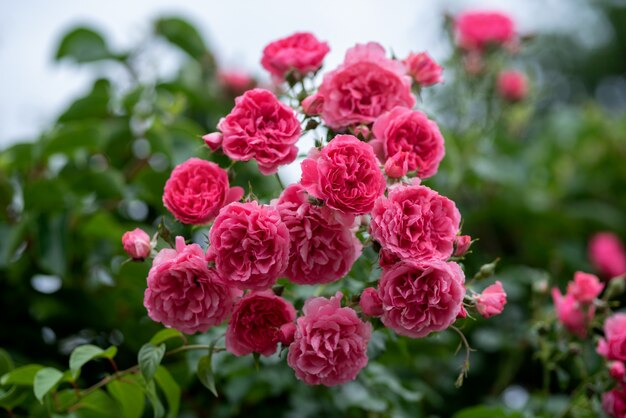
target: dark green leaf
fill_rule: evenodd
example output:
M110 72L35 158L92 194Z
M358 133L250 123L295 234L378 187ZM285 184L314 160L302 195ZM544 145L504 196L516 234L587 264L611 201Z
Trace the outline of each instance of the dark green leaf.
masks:
M214 396L218 397L215 382L215 378L214 374L212 370L212 353L208 354L208 355L201 357L198 363L197 370L197 374L198 378L205 387L211 391Z
M66 34L61 41L55 55L55 60L60 60L64 58L68 58L80 63L88 62L111 58L114 56L109 50L103 37L98 33L90 28L79 27L72 30Z
M144 390L140 384L134 380L125 378L124 380L113 380L107 385L107 389L113 398L119 402L122 411L125 418L138 418L142 416L144 410L145 404Z
M150 381L156 372L157 368L160 364L165 352L165 345L163 344L156 346L150 343L148 343L142 346L138 354L138 361L140 369L146 381Z
M156 33L162 36L170 42L189 54L193 58L198 59L202 58L208 51L206 46L202 38L196 28L184 20L179 18L172 17L168 18L162 18L158 20L155 25L155 29Z
M497 408L482 406L478 406L465 409L455 414L452 418L487 418L522 418L523 416L520 412L509 412L502 408Z
M38 371L34 378L34 385L33 389L35 396L39 401L43 403L44 396L56 387L63 377L63 373L55 368L46 367Z
M13 386L5 391L0 388L0 407L7 409L11 409L18 405L22 404L28 397L30 393L30 389L22 387L17 386Z
M120 417L120 411L116 403L107 393L102 390L98 390L93 392L81 399L78 405L77 411L81 417Z
M154 418L159 418L163 417L165 413L164 408L157 394L155 385L153 380L146 383L145 390L146 395L150 401L152 405Z
M0 348L0 376L5 374L9 372L14 369L14 365L12 360L10 356L4 349Z
M155 375L155 380L165 395L168 405L168 418L177 418L180 404L181 391L180 387L165 367L159 366Z
M28 364L30 365L23 366L13 370L10 372L3 375L0 379L0 385L8 385L12 384L24 386L33 386L34 378L37 372L43 368L43 366L36 364Z

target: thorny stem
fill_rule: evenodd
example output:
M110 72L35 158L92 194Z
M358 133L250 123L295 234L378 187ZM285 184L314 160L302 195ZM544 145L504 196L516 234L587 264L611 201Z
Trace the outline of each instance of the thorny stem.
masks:
M458 387L462 386L464 378L466 377L469 370L470 364L470 354L473 350L470 346L466 338L460 329L454 326L449 327L456 332L460 337L463 345L466 351L465 360L461 369L461 371L454 385L458 388Z

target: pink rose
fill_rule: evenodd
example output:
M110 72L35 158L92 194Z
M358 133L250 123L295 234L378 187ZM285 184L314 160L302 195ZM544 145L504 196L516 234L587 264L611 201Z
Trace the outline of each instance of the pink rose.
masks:
M577 302L571 294L566 294L564 297L557 288L552 288L552 296L556 313L558 319L567 330L581 338L585 338L587 334L587 329L595 314L595 309L593 306L589 306L586 310Z
M295 70L300 77L317 70L322 66L323 60L329 51L329 45L325 42L320 42L313 34L306 32L299 32L292 35L270 43L264 48L261 63L264 68L271 73L274 79L278 81L282 81L289 71Z
M382 321L385 326L394 330L397 334L414 338L426 337L430 333L446 329L455 321L461 309L465 293L463 272L457 263L434 260L415 261L411 260L405 260L383 270L378 288L383 307Z
M290 246L289 265L285 273L292 282L305 285L327 283L337 281L348 273L356 259L360 256L362 248L361 244L354 234L354 217L340 214L324 206L319 206L311 204L303 187L299 184L292 184L283 191L276 205L283 221L289 230L290 240Z
M370 228L372 237L381 245L383 249L401 259L423 259L434 258L444 260L451 256L455 239L459 230L460 220L460 214L453 201L446 198L426 186L416 185L401 185L390 189L387 197L381 197L377 200L372 213Z
M259 353L265 356L270 356L276 352L277 346L281 339L281 327L296 320L296 312L292 304L277 296L271 290L253 291L247 294L236 303L229 321L225 339L227 350L237 356L241 356L253 353Z
M513 41L516 35L514 23L510 17L502 13L496 12L466 12L457 17L455 24L455 28L457 35L457 41L460 47L469 50L483 50L490 45L501 45Z
M454 246L454 251L453 255L456 257L460 257L466 254L470 247L472 243L472 238L468 235L461 235L455 237Z
M618 361L614 361L609 364L609 373L612 378L619 382L623 382L625 377L626 377L626 368L623 362Z
M323 101L324 103L323 97L316 93L307 97L303 100L301 104L303 109L303 111L306 115L313 116L319 115L322 111L323 107Z
M207 146L213 151L217 151L221 147L223 139L223 134L219 132L213 132L215 133L210 133L203 136L202 137L202 138Z
M600 273L607 278L611 278L619 276L626 273L626 251L619 237L613 233L609 232L603 232L595 235L590 239L588 252L591 262Z
M597 276L578 271L574 276L574 281L569 283L568 286L567 293L572 295L577 302L584 304L590 304L602 292L604 285L599 280Z
M301 135L301 126L293 110L288 106L280 102L273 93L267 90L256 88L247 92L235 99L235 106L230 114L220 120L217 128L223 133L222 150L231 160L244 161L256 159L261 173L267 175L275 173L278 167L293 162L296 158L298 150L295 144Z
M362 123L367 124L373 122L378 116L394 107L399 106L410 108L414 106L416 100L411 93L411 79L406 74L406 70L403 62L386 58L384 48L379 44L371 42L367 44L359 44L347 51L344 63L334 70L327 73L324 77L318 93L323 99L323 108L321 114L323 121L334 130L340 130L349 126Z
M616 313L605 320L604 327L604 338L599 341L597 349L597 353L609 360L626 361L626 314L622 313Z
M420 87L424 87L443 82L443 68L436 63L425 51L420 53L410 53L404 62L407 68L409 73Z
M507 295L500 281L497 281L483 290L483 292L476 297L476 307L480 315L487 318L501 314L507 301Z
M360 320L357 314L353 309L347 307L341 308L342 293L338 291L335 296L328 299L321 297L312 298L306 301L303 310L303 315L297 321L297 327L293 343L290 345L287 360L288 364L295 372L297 378L308 384L314 385L321 384L327 386L332 386L344 383L355 379L360 370L365 367L368 361L367 354L367 347L371 334L371 325Z
M361 141L351 135L338 135L320 151L313 149L309 157L302 162L302 176L301 183L310 195L320 199L324 200L327 206L347 214L359 215L370 212L376 199L383 194L386 186L385 179L379 167L379 163L370 145Z
M287 267L289 254L289 232L286 225L282 222L279 212L273 207L265 205L260 205L255 201L243 203L233 203L223 208L215 220L209 234L210 245L207 254L207 260L215 263L216 269L228 283L241 289L263 290L272 286Z
M247 90L254 87L256 83L253 77L246 73L241 71L233 70L226 71L222 71L218 72L217 78L220 83L226 90L232 94L237 95L244 93Z
M240 187L229 187L227 172L214 163L196 158L192 158L175 167L165 185L163 197L163 202L165 206L180 222L188 224L205 224L214 218L222 207L241 198L244 190Z
M497 88L498 92L503 99L509 101L514 102L523 100L528 95L528 81L526 77L522 72L511 70L507 71L504 71L499 74L497 81Z
M400 178L404 176L408 173L408 163L410 156L409 152L399 151L394 155L388 158L384 166L384 170L386 175L390 178L395 179Z
M125 251L133 260L142 261L149 256L152 248L151 240L148 234L139 228L135 228L134 230L125 232L122 237L122 243Z
M230 315L235 299L241 295L241 291L228 286L214 269L208 268L201 248L197 244L185 245L184 238L179 236L176 240L176 249L163 249L155 257L147 279L147 287L144 297L144 305L147 309L149 317L155 321L176 329L187 334L192 334L196 332L205 332L210 328L223 322Z
M359 304L364 314L373 317L378 317L382 316L383 312L383 307L382 302L380 298L376 289L370 287L363 290L360 296Z
M626 387L622 386L617 386L619 387L613 389L608 392L604 393L602 397L602 406L606 414L611 417L618 418L624 418L626 415Z
M419 178L427 178L433 176L437 171L440 163L445 155L444 140L436 123L430 120L422 112L400 107L396 107L391 111L380 116L373 125L374 139L370 143L375 150L379 158L384 161L400 152L408 152L408 171L417 171Z

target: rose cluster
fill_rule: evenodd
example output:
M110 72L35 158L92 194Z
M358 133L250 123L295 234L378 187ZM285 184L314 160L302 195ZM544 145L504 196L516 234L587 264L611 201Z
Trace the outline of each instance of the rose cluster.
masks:
M381 323L403 337L420 338L449 327L471 307L485 318L501 313L507 298L500 281L478 294L466 291L464 270L457 262L468 250L472 238L460 234L461 216L454 202L419 182L436 174L445 153L444 139L436 122L412 107L417 103L412 90L442 82L442 68L425 53L411 54L403 60L388 57L383 47L376 43L359 44L347 51L344 62L324 75L316 91L306 91L305 83L313 83L329 47L309 33L297 33L266 46L261 63L270 73L278 91L287 88L291 102L279 99L273 91L254 87L235 99L234 109L217 123L217 131L202 137L212 152L221 152L233 162L255 160L262 175L276 174L278 167L294 162L298 154L297 141L312 123L328 131L301 162L301 181L287 186L277 198L265 204L249 197L242 201L243 189L230 185L230 171L204 159L192 158L174 168L164 190L163 204L180 223L209 226L207 251L177 236L174 248L161 249L155 257L148 276L144 302L150 318L186 333L205 332L211 327L227 321L226 349L237 357L253 353L270 357L281 347L288 350L287 361L297 378L309 384L337 385L354 379L368 362L367 349L373 325ZM305 300L301 315L281 293L283 286L274 287L281 277L296 285L316 285L337 282L349 273L365 245L374 245L379 252L380 281L344 303L341 291L329 298L316 297ZM134 232L124 236L124 246L133 260L145 259L153 249L147 235ZM296 85L302 89L293 95Z
M597 276L582 272L576 272L573 280L568 284L566 293L564 296L557 287L552 289L552 296L556 313L558 319L567 330L581 338L586 338L589 326L595 315L595 308L594 301L604 289L604 284L600 282Z

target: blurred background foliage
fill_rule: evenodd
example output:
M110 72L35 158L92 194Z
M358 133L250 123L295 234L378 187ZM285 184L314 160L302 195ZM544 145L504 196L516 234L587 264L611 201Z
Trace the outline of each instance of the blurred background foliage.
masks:
M492 57L483 75L469 77L455 53L445 65L446 85L424 92L424 107L440 124L446 140L446 157L438 175L425 182L456 201L464 217L464 232L479 240L465 263L468 272L501 256L497 275L510 295L505 314L486 322L465 321L464 329L474 349L469 378L460 390L452 386L463 356L454 354L459 340L452 331L424 340L399 339L387 331L376 331L370 344L370 364L355 382L331 389L297 383L291 370L277 357L259 360L215 354L215 371L220 398L214 398L190 373L195 355L168 362L168 367L183 391L180 416L193 417L275 416L296 417L338 416L363 417L551 417L560 415L568 403L569 383L558 379L545 391L541 367L533 354L533 305L546 303L545 290L550 284L564 284L576 270L592 271L586 255L587 239L598 230L611 230L625 238L626 130L626 7L614 2L597 2L612 35L602 48L586 50L575 47L572 39L550 35L530 40L515 58ZM136 351L161 327L148 319L142 304L148 263L126 263L120 240L122 233L139 225L154 233L165 212L161 202L163 186L173 166L193 155L220 160L204 147L200 135L213 130L220 117L228 113L237 94L219 83L218 68L209 48L192 24L177 17L164 17L153 22L151 36L129 51L113 51L101 34L86 26L69 31L59 44L55 59L114 72L95 81L92 88L62 111L55 123L32 142L16 144L0 151L0 305L2 309L0 344L18 366L32 362L65 369L69 352L79 344L118 345L117 363L126 368L136 363ZM494 92L494 77L500 69L511 66L525 70L531 80L531 98L518 104L503 103ZM261 177L253 163L237 163L235 182L265 201L278 195L280 188L274 177ZM171 78L153 76L143 58L149 49L164 46L180 52L180 67ZM371 258L363 258L343 285L361 287L355 278L371 277ZM86 365L81 378L88 384L101 379L106 368L100 363ZM162 220L174 232L202 239L202 231L175 223L168 215ZM33 402L33 410L14 410L15 416L47 416L45 408ZM568 416L596 416L588 407L567 411ZM78 416L103 416L82 409ZM10 367L0 361L0 375Z

